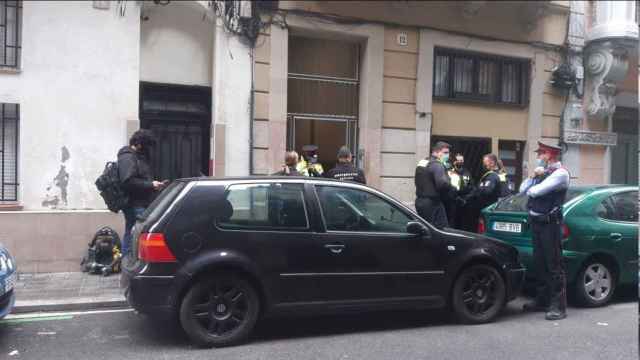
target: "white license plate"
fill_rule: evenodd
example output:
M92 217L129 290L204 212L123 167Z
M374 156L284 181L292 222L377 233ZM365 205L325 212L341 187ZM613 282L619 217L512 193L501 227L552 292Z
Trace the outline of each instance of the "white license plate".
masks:
M15 286L17 278L17 274L15 272L4 280L4 293L7 293L12 290Z
M495 222L492 230L499 231L515 233L521 233L522 228L520 223L499 222Z

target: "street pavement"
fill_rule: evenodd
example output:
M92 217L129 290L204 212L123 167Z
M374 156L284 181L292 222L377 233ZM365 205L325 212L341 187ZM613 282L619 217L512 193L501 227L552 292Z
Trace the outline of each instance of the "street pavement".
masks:
M510 304L498 321L491 324L471 326L456 324L444 311L430 311L392 312L299 319L266 320L259 323L254 335L248 344L222 349L195 349L183 333L173 327L171 323L155 321L129 310L99 310L94 312L22 314L0 321L0 359L96 360L101 359L339 359L386 359L488 359L492 360L511 359L568 359L575 360L604 359L638 359L638 311L636 290L629 293L609 306L595 309L570 308L568 319L556 322L545 321L542 313L522 314L520 309L524 299L520 298Z

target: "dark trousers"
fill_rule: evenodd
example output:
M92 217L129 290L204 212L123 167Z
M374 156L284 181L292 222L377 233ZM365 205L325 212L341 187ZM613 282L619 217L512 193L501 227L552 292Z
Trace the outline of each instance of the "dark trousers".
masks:
M532 229L534 266L537 285L537 292L536 299L541 305L558 307L558 309L564 311L566 308L566 277L563 263L562 252L562 220L553 220L550 222L541 222L530 216L529 219Z
M132 229L136 222L138 216L142 214L146 209L142 207L128 207L121 210L124 214L125 224L125 230L124 235L122 241L122 248L121 250L123 257L129 253L131 249L130 248L132 241Z
M436 200L429 198L417 198L415 203L416 209L419 215L428 222L437 228L441 229L449 226L448 222L447 215L445 208L443 204L440 200Z

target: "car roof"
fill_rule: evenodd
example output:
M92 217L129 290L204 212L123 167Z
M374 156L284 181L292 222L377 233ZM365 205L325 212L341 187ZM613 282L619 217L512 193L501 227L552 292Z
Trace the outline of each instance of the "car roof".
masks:
M627 185L621 184L611 184L607 185L586 185L570 186L570 190L577 190L583 192L591 192L603 190L608 190L627 189L625 188L636 190L638 189L638 186Z

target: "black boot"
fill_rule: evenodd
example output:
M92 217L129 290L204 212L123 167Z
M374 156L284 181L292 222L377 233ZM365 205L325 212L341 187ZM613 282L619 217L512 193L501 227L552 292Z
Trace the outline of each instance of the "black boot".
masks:
M563 319L567 317L566 311L566 307L560 299L552 299L551 304L548 310L545 315L545 319L553 321Z

